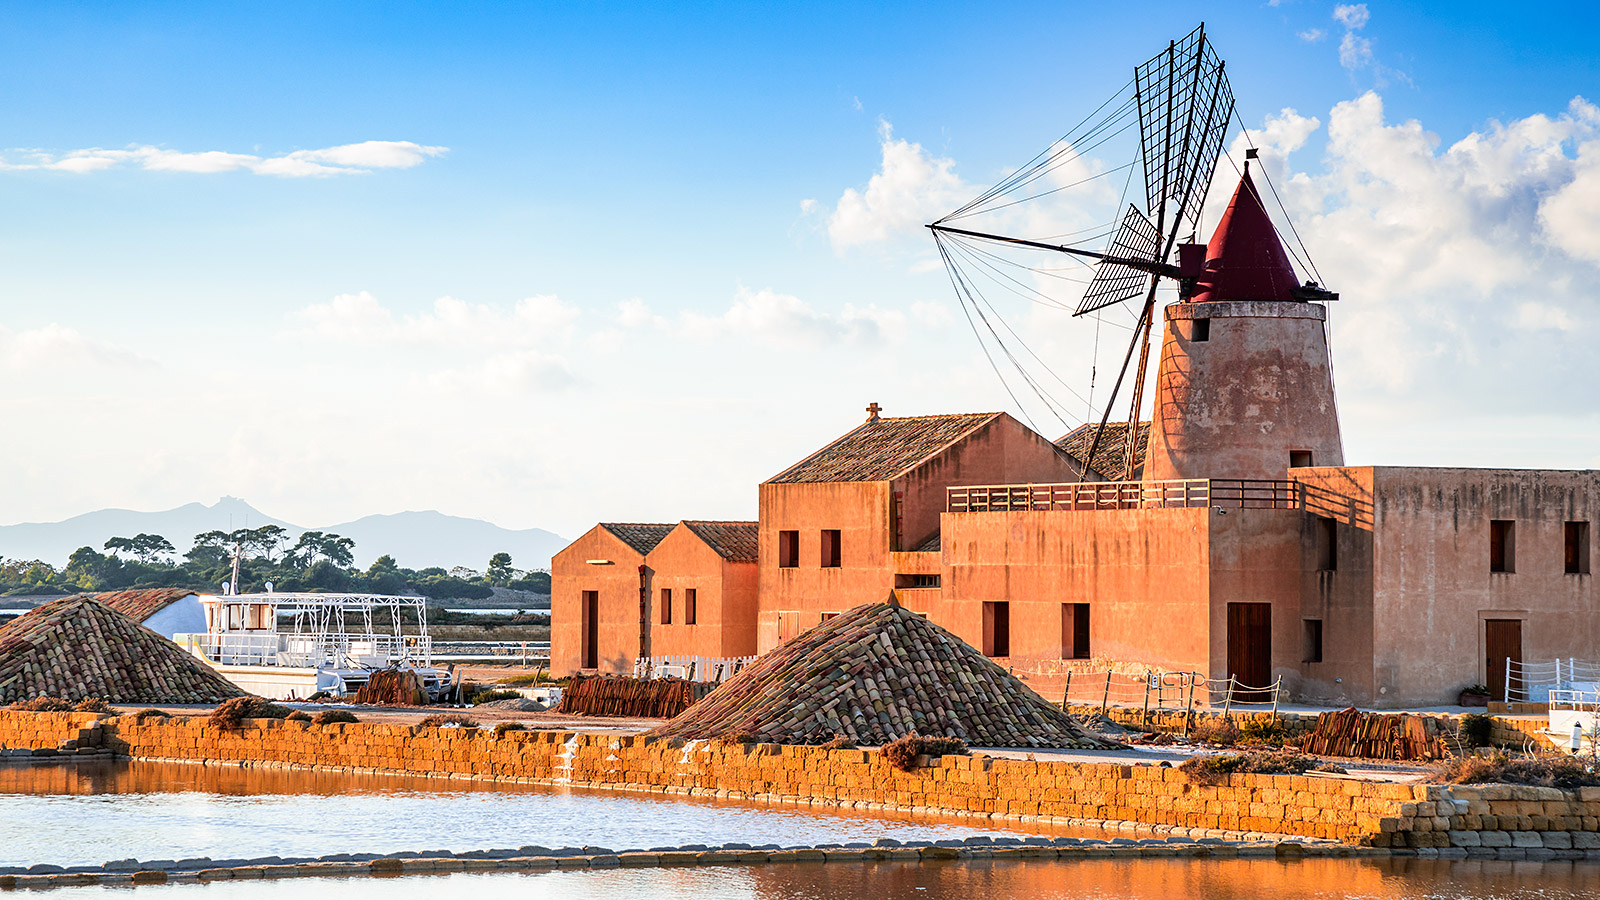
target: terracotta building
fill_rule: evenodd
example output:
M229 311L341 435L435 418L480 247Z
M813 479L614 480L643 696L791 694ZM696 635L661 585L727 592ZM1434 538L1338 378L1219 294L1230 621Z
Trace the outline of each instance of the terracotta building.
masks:
M738 563L723 554L667 548L671 526L599 526L555 558L553 662L557 670L628 670L639 655L761 653L825 618L890 593L995 658L1085 667L1144 666L1261 686L1278 679L1301 699L1385 706L1450 702L1469 683L1503 690L1507 662L1600 657L1600 593L1590 572L1600 481L1595 472L1345 466L1322 303L1305 300L1247 173L1205 251L1205 265L1181 302L1166 306L1151 421L1137 426L1132 476L1124 479L1127 424L1110 426L1098 443L1091 424L1052 442L1003 413L885 418L872 405L867 422L759 485L755 544ZM660 618L691 584L720 583L716 614L700 593L695 618L719 623L704 633ZM653 541L628 541L617 529L652 529Z

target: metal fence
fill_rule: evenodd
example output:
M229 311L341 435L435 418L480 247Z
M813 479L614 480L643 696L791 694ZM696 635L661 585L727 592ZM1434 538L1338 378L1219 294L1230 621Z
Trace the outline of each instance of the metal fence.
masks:
M1600 682L1600 662L1572 658L1544 661L1524 662L1507 658L1505 662L1504 679L1501 700L1505 702L1524 702L1539 703L1550 702L1552 691L1593 691Z
M1151 508L1209 507L1299 509L1305 504L1299 482L1276 480L1217 479L1192 479L1142 482L1107 482L960 486L947 488L947 512L1081 511Z
M754 656L736 657L729 658L694 656L656 656L637 658L634 675L641 678L674 677L692 681L719 683L732 676L758 658Z
M1281 675L1268 685L1259 687L1244 684L1236 678L1211 679L1194 672L1090 670L1080 669L1053 670L1049 660L1041 660L1031 665L1028 661L1013 661L1010 671L1041 692L1059 693L1063 706L1098 707L1103 715L1113 707L1141 710L1141 723L1149 723L1152 713L1184 711L1186 730L1196 711L1213 710L1229 715L1235 712L1270 711L1275 717L1280 703L1286 698Z

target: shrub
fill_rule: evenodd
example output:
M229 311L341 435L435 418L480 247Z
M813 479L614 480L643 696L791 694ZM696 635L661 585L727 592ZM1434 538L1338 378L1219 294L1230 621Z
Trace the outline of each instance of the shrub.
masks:
M314 720L311 715L302 711L295 711L284 717L288 721L295 721L310 722Z
M835 750L852 749L856 748L856 743L844 735L840 734L836 734L832 739L820 745L825 749Z
M512 690L486 690L474 694L472 700L474 706L489 702L511 699L517 699L522 696L519 692Z
M1277 721L1256 719L1245 719L1238 726L1239 741L1247 743L1262 744L1274 746L1282 746L1287 733L1283 725Z
M1203 784L1220 784L1231 774L1303 774L1318 765L1316 760L1290 751L1211 755L1191 757L1178 767L1194 781Z
M133 719L141 722L147 719L156 718L171 718L170 714L162 710L151 708L147 708L136 712L131 715Z
M903 771L910 772L916 770L916 760L920 755L939 756L949 754L964 754L968 752L967 746L960 739L948 737L923 737L913 733L881 746L881 752L890 764Z
M452 727L475 728L480 724L476 720L464 715L456 714L432 714L420 720L419 725L423 727Z
M527 729L523 723L517 722L499 722L494 727L494 733L498 736L502 736L508 732L521 731L526 731Z
M1191 730L1190 735L1193 740L1224 746L1233 746L1241 740L1241 730L1228 719L1219 717L1200 720Z
M232 728L240 726L245 718L285 718L292 712L289 708L255 696L248 695L231 699L221 704L211 713L210 721L221 728Z
M355 723L359 721L355 715L345 710L327 709L318 711L312 719L315 724L322 725L344 723Z
M1348 770L1340 765L1330 762L1324 762L1313 767L1311 771L1334 774L1348 774Z
M74 706L74 710L79 712L98 713L112 712L112 707L105 699L97 697L89 697L80 701Z
M741 745L761 742L760 736L750 730L741 729L718 735L713 742L720 745Z
M1575 757L1513 757L1503 752L1492 752L1486 755L1451 759L1441 767L1441 774L1446 782L1460 784L1495 783L1568 789L1591 786L1600 786L1600 773Z
M1475 714L1463 715L1460 721L1458 732L1460 739L1465 746L1471 748L1488 747L1491 739L1492 719L1489 715Z
M43 695L27 700L21 700L11 703L7 708L12 710L36 712L62 712L73 711L74 705L66 700L59 698Z
M524 687L542 685L551 681L543 670L532 673L517 675L499 679L496 684L512 687Z

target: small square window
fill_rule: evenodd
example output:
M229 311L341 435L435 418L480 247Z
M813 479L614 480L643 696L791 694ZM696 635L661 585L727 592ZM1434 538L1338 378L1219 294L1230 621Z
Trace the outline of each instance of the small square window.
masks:
M821 531L821 556L820 565L824 568L841 567L841 531L836 529Z
M1191 319L1191 342L1208 342L1210 338L1210 331L1211 321L1209 318Z
M1588 574L1590 570L1590 552L1589 521L1574 521L1564 523L1564 548L1565 570L1566 574Z
M660 606L660 623L663 625L671 625L673 620L672 613L672 593L671 589L661 589L659 592Z
M1323 621L1319 619L1303 619L1303 662L1310 663L1319 663L1323 661Z
M1514 522L1509 520L1491 520L1490 525L1490 572L1495 573L1513 573L1515 569L1515 539Z
M798 567L799 561L799 532L795 530L785 530L779 532L778 549L778 563L779 567L787 568Z
M689 625L693 625L697 624L697 589L690 589L684 590L684 624Z
M1312 451L1308 450L1291 450L1289 468L1299 468L1312 467L1314 464L1314 455Z

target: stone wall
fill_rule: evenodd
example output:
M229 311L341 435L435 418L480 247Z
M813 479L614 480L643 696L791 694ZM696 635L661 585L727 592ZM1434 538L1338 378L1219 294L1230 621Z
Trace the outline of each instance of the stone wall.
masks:
M101 715L92 713L34 713L0 710L0 749L58 749L66 742L77 741L75 746L98 747L101 741L99 721Z
M83 715L0 712L0 734L73 734L135 758L357 772L389 772L555 784L762 801L788 805L920 812L978 817L1017 823L1072 824L1092 820L1135 823L1180 833L1237 832L1304 836L1386 848L1455 848L1469 855L1528 855L1600 849L1600 787L1568 791L1531 787L1418 785L1372 782L1339 777L1235 775L1216 785L1200 784L1173 768L971 756L935 757L908 774L891 767L878 752L770 745L725 745L553 732L527 732L371 724L318 725L280 720L249 720L239 729L221 729L200 718L148 719L104 718L96 728L85 728Z

